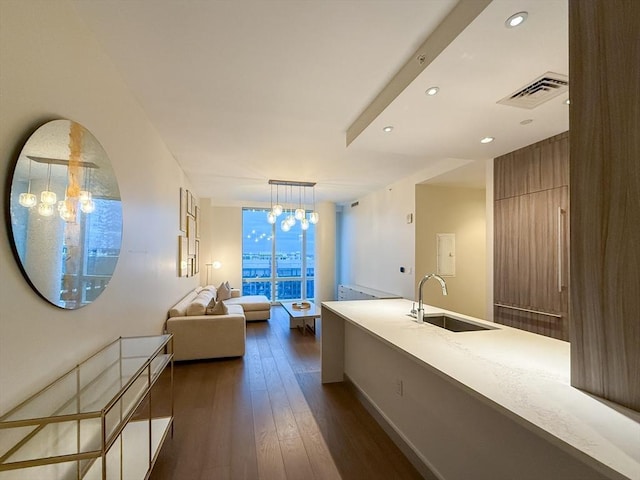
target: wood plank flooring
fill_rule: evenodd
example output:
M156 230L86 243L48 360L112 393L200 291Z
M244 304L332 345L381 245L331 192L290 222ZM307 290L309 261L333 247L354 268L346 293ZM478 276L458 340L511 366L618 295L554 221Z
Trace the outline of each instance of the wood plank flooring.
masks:
M317 335L304 335L297 329L290 330L288 316L282 307L272 307L272 316L269 322L248 322L247 327L247 350L244 358L176 363L174 371L175 423L174 437L167 437L151 475L151 480L178 480L257 479L261 480L362 479L421 479L420 475L359 402L352 388L345 383L322 385L320 381L320 321ZM169 386L168 377L158 382L154 397L163 397ZM159 408L167 408L165 402L156 402Z

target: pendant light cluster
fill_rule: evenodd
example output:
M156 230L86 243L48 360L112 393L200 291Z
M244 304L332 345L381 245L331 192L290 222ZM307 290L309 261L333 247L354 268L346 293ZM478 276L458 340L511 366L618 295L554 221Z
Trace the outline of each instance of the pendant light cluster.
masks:
M55 192L51 190L51 175L52 163L59 164L67 163L67 170L70 163L63 160L44 159L39 157L29 157L28 190L20 194L18 200L19 204L26 208L32 208L37 206L37 210L38 214L44 217L50 217L54 215L56 203L59 216L66 222L75 222L78 208L84 213L92 213L95 209L95 204L93 200L92 195L88 188L90 184L90 169L86 166L88 165L98 168L91 163L83 165L84 173L84 189L80 190L74 175L66 174L71 179L65 190L65 199L57 202L57 196ZM32 181L31 169L33 159L40 163L47 163L47 180L46 189L41 192L40 197L40 201L38 204L38 198L35 194L31 193L31 179Z
M287 232L299 221L302 230L307 230L311 224L316 224L319 220L319 215L315 208L315 182L306 182L279 180L268 180L271 187L271 208L267 215L267 221L271 224L275 224L280 216L285 215L280 224L282 231ZM313 211L307 216L306 210L307 194L307 188L312 188L312 193ZM281 196L280 192L281 186L284 194L284 206L280 201ZM274 184L276 187L276 200L274 205L273 191ZM294 189L297 189L297 208L294 196Z

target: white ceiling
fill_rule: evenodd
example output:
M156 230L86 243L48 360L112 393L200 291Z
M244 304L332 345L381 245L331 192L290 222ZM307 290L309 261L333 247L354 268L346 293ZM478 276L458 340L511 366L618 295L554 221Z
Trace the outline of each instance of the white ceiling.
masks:
M454 7L457 0L245 0L225 1L141 0L125 2L113 0L73 0L78 12L106 50L189 179L197 195L225 205L269 202L270 189L266 181L271 178L317 182L316 199L345 203L428 167L433 162L451 158L482 161L568 130L568 108L563 102L568 96L560 96L530 111L495 103L547 71L568 75L568 33L567 0L495 0L347 147L344 133ZM528 10L528 21L518 28L506 29L503 23L510 14ZM427 97L423 91L433 84L442 89L436 97ZM470 164L471 177L483 182L483 170ZM478 140L487 135L496 137L495 142L483 146ZM391 134L381 131L386 124L395 126ZM527 118L534 121L524 126L519 123ZM454 172L446 180L455 183Z

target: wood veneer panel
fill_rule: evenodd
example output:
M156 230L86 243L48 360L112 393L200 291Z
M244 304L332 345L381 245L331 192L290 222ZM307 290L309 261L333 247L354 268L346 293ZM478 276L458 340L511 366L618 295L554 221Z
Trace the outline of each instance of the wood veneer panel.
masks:
M571 0L569 4L571 101L570 115L571 135L571 197L572 215L571 238L571 315L573 322L571 333L571 385L640 411L640 275L640 63L640 39L637 26L640 22L640 2L619 0Z
M554 189L537 192L520 197L521 207L521 234L519 240L519 245L521 269L520 273L524 281L520 303L527 308L554 313L566 313L568 309L567 281L568 269L568 254L566 233L568 228L568 191L566 186Z
M540 172L538 188L529 190L532 192L538 190L546 190L569 185L570 180L569 175L569 133L565 132L538 143L536 145L540 152L539 156L540 160L539 167Z
M565 341L569 338L568 323L566 317L560 318L544 315L518 311L496 306L494 309L494 322L520 329Z
M535 162L534 157L534 149L528 147L502 156L495 159L495 166L494 170L495 174L494 193L495 199L502 199L524 194L528 192L528 183L527 176L532 169L531 165Z
M495 231L494 240L495 244L494 259L494 294L495 302L513 305L519 304L520 278L518 272L518 233L519 225L515 220L519 218L519 196L495 201L494 224Z
M569 132L565 132L496 158L494 169L494 199L498 200L540 191L569 185Z
M495 201L494 224L495 228L494 281L494 295L495 303L549 313L561 315L561 318L513 311L502 307L495 307L495 322L568 341L568 230L569 226L568 209L568 187L559 187Z

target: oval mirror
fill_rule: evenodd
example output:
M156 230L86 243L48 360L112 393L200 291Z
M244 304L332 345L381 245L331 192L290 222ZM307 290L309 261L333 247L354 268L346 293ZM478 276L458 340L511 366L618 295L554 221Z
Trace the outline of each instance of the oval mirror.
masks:
M28 282L44 299L61 308L78 309L90 303L98 297L108 284L115 270L121 247L122 233L122 209L118 185L108 157L96 138L80 124L67 120L54 120L43 125L32 134L24 146L16 163L12 178L9 205L14 251Z

